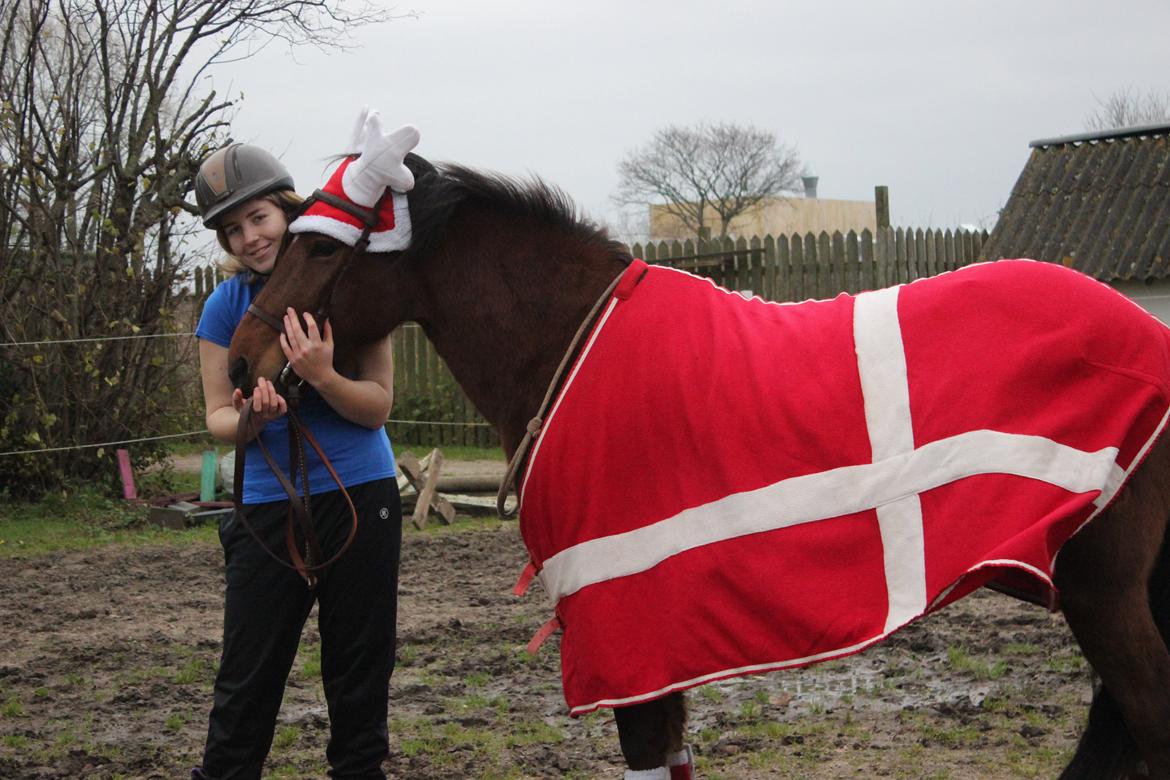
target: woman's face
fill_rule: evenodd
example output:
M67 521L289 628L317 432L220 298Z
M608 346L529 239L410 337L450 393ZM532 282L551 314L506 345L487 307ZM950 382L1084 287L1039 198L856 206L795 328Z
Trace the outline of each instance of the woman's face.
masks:
M231 254L238 258L252 271L261 274L269 274L272 270L287 227L287 220L281 208L265 198L255 198L233 209L222 218L220 225L227 240Z

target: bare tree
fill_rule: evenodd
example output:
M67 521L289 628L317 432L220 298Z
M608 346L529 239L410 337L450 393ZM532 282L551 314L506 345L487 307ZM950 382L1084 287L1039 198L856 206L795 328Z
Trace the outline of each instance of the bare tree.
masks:
M713 215L718 217L721 236L725 236L732 220L767 197L799 189L801 162L795 149L779 143L774 133L753 127L729 123L700 123L691 127L670 126L657 131L650 143L629 153L619 164L620 185L614 200L623 205L659 203L698 236L703 236L708 221Z
M1129 87L1115 92L1105 99L1096 98L1098 108L1085 117L1085 129L1092 131L1101 131L1141 125L1170 122L1170 94L1157 92L1152 90L1143 95Z
M0 0L0 285L0 453L126 439L172 432L185 421L175 421L179 358L174 339L150 338L173 331L184 273L183 233L193 229L187 197L199 161L227 139L233 102L204 87L203 75L217 64L248 57L268 41L336 47L354 26L388 18L386 12L365 4L351 11L342 0ZM102 465L93 458L66 453L8 456L0 466L0 491L35 492L67 475L87 477ZM187 413L187 425L200 418Z

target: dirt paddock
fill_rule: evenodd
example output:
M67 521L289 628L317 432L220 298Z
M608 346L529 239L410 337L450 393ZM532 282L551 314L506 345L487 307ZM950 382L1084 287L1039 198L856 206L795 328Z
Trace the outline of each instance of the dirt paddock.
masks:
M1085 715L1090 675L1060 617L991 593L980 593L849 660L711 685L692 692L690 732L703 778L837 777L978 778L1053 777L1066 760ZM214 541L201 541L8 559L0 586L0 778L184 778L199 759L219 648L223 558ZM556 638L531 659L522 648L549 613L539 584L521 601L509 592L525 558L515 526L471 521L438 534L409 532L404 549L397 670L392 678L390 775L399 778L618 778L623 767L611 715L604 713L569 720L560 693ZM319 638L311 618L289 684L266 777L323 777L327 722L319 677Z

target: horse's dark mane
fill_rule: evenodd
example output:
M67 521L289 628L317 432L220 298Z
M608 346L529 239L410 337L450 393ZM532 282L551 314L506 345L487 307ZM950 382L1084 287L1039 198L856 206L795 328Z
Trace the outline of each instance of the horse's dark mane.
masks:
M407 254L424 254L431 250L446 232L447 224L464 204L477 203L563 231L572 239L628 261L631 255L624 244L610 239L606 231L580 213L574 203L563 191L535 177L525 180L479 171L459 165L446 163L436 166L416 155L410 153L405 162L416 178L415 187L409 194L412 229L412 245Z

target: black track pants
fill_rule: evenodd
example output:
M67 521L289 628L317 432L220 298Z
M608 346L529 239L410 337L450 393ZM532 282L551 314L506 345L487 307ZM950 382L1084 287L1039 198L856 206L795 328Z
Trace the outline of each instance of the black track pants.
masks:
M398 569L402 534L401 505L395 480L383 479L348 489L360 517L358 534L352 546L311 591L296 573L272 560L235 516L224 522L219 531L225 553L226 573L223 655L216 680L202 773L214 779L259 778L273 738L276 718L304 624L316 599L321 640L321 665L331 731L327 754L333 778L384 778L380 765L388 752L387 714L389 681L394 664ZM350 529L349 513L340 490L312 495L312 512L324 555L330 557L343 543ZM244 506L250 525L279 556L288 557L284 544L287 501Z

